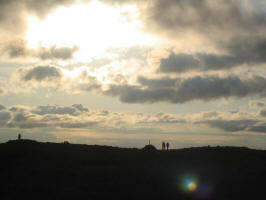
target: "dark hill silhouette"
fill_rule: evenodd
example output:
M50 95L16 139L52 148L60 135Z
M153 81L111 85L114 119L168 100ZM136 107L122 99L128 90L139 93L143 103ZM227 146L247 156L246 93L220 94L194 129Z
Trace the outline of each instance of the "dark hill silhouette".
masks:
M0 156L1 160L0 169L0 199L126 199L182 199L213 199L217 200L244 199L263 199L266 182L266 151L234 147L206 147L164 151L148 151L144 149L130 149L106 146L53 143L43 143L27 140L18 140L0 144ZM197 187L194 192L189 192L181 188L183 177L195 177ZM195 185L188 182L188 187L195 189Z
M148 145L147 145L141 150L150 151L157 151L156 147L150 144Z

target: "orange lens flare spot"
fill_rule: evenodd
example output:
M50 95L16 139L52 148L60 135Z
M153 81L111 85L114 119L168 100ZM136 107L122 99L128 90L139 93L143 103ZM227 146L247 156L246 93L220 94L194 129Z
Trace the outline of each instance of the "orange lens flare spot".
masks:
M187 184L189 185L187 186L190 191L196 191L197 187L196 183L190 182L192 183Z
M182 190L185 192L189 193L194 192L197 190L198 186L198 182L196 178L191 176L184 176L181 181L180 185Z

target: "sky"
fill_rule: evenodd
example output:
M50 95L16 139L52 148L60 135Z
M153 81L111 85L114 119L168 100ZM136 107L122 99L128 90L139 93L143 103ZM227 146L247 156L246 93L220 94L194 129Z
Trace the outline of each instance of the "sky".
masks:
M170 148L180 148L196 146L242 146L266 150L266 1L260 0L100 0L0 0L0 143L17 138L18 133L22 133L22 138L48 142L59 142L68 141L72 143L93 144L140 148L150 142L160 149L163 141L170 143Z

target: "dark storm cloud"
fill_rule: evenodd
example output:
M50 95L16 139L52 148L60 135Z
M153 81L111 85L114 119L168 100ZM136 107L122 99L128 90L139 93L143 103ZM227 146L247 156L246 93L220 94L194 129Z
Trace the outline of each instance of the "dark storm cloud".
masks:
M57 68L49 66L37 66L39 67L29 68L20 68L19 71L20 76L23 81L28 81L32 80L39 81L56 79L61 77L62 76L61 71Z
M259 125L250 127L249 130L250 131L255 132L266 133L266 123Z
M253 129L254 125L259 121L255 120L209 120L211 121L200 122L208 125L213 128L217 128L225 131L232 132L245 131L243 130Z
M266 23L266 19L263 14L264 13L257 12L249 8L248 2L249 2L251 6L252 1L248 1L244 2L241 0L216 0L218 1L208 0L156 0L151 2L151 5L148 9L146 15L147 24L153 26L160 31L168 31L172 33L176 33L184 29L206 34L210 37L215 37L218 32L227 34L233 34L246 32L253 33L258 29L265 28L263 27Z
M120 100L121 101L125 103L153 103L163 101L169 101L171 102L173 98L171 97L174 92L176 92L172 89L163 89L165 88L159 89L143 89L137 86L123 85L111 85L109 89L106 91L104 91L104 94L110 96L118 96Z
M166 58L161 59L159 67L158 72L171 73L180 73L194 70L197 71L218 70L229 69L245 64L250 65L255 64L266 63L266 39L260 38L253 38L240 39L236 39L223 47L228 51L229 55L220 55L203 53L189 54L176 54L173 52Z
M156 79L148 79L144 77L140 76L139 78L138 76L138 82L143 86L147 86L151 88L161 88L172 87L176 85L180 80L181 82L181 79L173 79L166 77L168 78Z
M241 38L237 38L237 35L234 39L227 44L224 44L225 47L229 53L229 54L233 56L236 63L245 63L249 64L266 62L265 54L266 52L266 37L257 36L252 36Z
M199 68L200 64L199 60L194 57L193 55L187 54L176 54L172 52L169 56L170 57L161 59L159 69L159 71L164 72L183 72L188 71L192 69L196 69Z
M109 89L103 92L105 95L114 96L118 96L121 101L127 103L149 103L162 102L179 103L183 103L195 100L199 100L208 101L217 99L222 98L239 97L245 97L251 95L266 96L266 87L265 89L266 79L263 77L255 76L249 79L243 80L235 76L231 76L223 78L221 78L214 76L210 76L202 77L199 76L190 78L181 80L181 79L154 79L146 79L142 77L140 80L141 83L145 83L144 86L118 85L110 85Z
M247 61L249 60L245 59L242 59L237 57L224 55L206 54L201 53L193 55L185 54L179 54L171 53L169 57L161 59L160 64L158 71L158 72L169 73L180 73L190 71L199 71L216 70L229 69L238 65L243 64Z

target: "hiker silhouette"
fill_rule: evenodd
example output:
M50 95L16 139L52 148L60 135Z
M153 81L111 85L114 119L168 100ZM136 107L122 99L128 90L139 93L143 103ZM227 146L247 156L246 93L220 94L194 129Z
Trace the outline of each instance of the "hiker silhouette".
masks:
M162 150L165 150L166 144L165 146L165 142L162 142Z
M170 145L167 141L166 146L167 150L169 150L169 147Z

